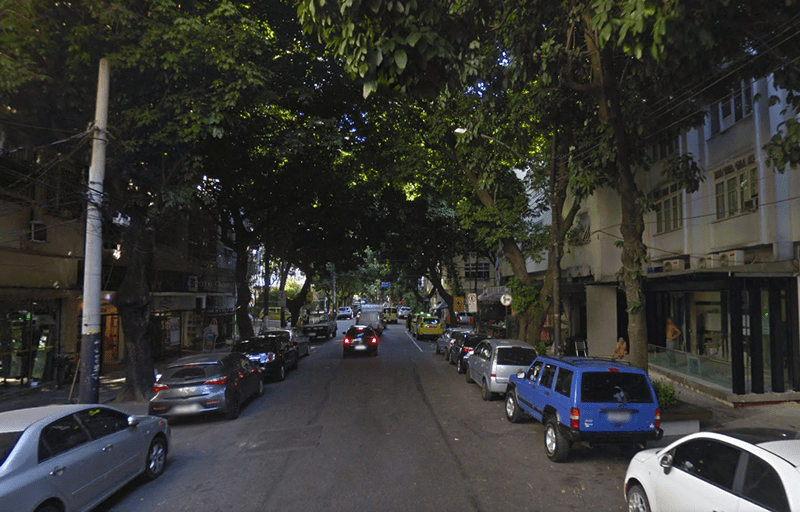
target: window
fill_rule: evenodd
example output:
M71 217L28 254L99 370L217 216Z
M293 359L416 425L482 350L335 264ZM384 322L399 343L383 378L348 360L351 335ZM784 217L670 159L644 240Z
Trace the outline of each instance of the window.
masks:
M714 172L715 187L716 219L719 220L754 211L758 208L758 171L755 159L755 153L735 161Z
M490 262L483 262L479 261L477 264L473 262L474 263L465 262L464 267L464 279L476 279L485 281L490 279Z
M658 234L682 228L682 191L677 184L672 184L652 191L650 195L654 205L654 210L656 217L656 233Z
M540 384L545 387L550 387L553 381L554 376L556 371L556 367L550 364L546 364L542 373Z
M561 368L558 373L556 380L555 387L555 391L561 394L566 396L570 396L571 390L571 385L573 377L574 372Z
M86 430L82 427L74 416L70 415L52 423L43 429L39 441L38 458L40 462L64 452L82 444L90 440L89 436Z
M101 408L91 408L79 412L77 415L81 422L89 432L93 439L96 439L124 430L128 427L127 418L125 414L119 412Z
M670 140L661 141L651 146L650 151L653 161L660 161L674 154L677 149L677 139L672 139Z
M721 101L711 105L709 109L709 116L710 130L711 136L727 129L751 114L753 109L752 88L749 83L738 91Z
M543 364L541 361L534 364L529 371L528 374L527 378L535 383L540 373Z
M717 441L707 440L695 440L687 442L676 447L673 459L673 467L677 468L729 491L732 491L734 479L738 464L740 452L737 448Z
M777 473L768 463L756 456L749 454L746 472L745 473L742 493L749 500L765 508L781 512L788 512L790 509L787 499L784 487Z
M581 401L592 403L653 403L653 395L647 377L641 373L611 372L586 372L581 375Z

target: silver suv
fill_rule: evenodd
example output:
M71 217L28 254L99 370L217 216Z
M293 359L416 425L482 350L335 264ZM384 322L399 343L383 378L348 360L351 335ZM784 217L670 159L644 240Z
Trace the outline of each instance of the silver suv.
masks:
M490 400L500 393L506 393L509 377L527 369L536 357L537 353L534 347L520 341L499 339L485 339L478 344L467 360L466 377L466 383L477 382L481 387L481 395L484 400Z

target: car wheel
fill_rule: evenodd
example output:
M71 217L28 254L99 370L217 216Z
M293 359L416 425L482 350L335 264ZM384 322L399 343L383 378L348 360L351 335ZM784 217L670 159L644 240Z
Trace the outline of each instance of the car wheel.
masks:
M545 451L549 459L554 462L562 462L567 460L569 449L569 445L567 439L561 432L558 427L558 423L556 417L551 417L545 422L544 437L544 445Z
M466 383L470 384L474 382L474 381L470 375L470 372L468 366L465 370L465 377Z
M451 361L450 360L450 354L449 350L445 352L444 357L447 362Z
M457 362L457 373L462 374L466 373L466 366L463 360L463 359Z
M230 420L238 418L241 412L241 404L238 395L234 393L231 397L227 405L226 417Z
M648 499L644 490L640 485L634 485L628 492L627 498L628 508L629 512L650 512L650 508Z
M286 377L286 368L284 364L281 364L278 369L278 371L276 376L276 380L280 382L280 381L284 381Z
M343 351L342 356L344 358L346 358L348 354L347 353L346 351Z
M489 390L488 385L486 379L483 379L481 389L481 396L484 401L490 401L493 399L494 393L493 393Z
M299 363L299 352L293 363L292 368L293 370L297 370Z
M512 423L519 423L523 420L522 412L518 405L516 393L515 391L509 391L506 395L506 405L505 409L506 415L507 420Z
M164 439L160 437L155 437L151 443L147 453L144 473L144 477L148 480L153 480L158 477L164 472L166 464L167 450L166 443Z
M378 349L377 348L373 351L372 355L373 357L377 357L378 353Z
M257 397L261 397L264 395L265 389L263 379L259 378L258 387L257 394L256 392Z
M438 343L437 343L435 347L435 352L437 355L440 354L440 351Z

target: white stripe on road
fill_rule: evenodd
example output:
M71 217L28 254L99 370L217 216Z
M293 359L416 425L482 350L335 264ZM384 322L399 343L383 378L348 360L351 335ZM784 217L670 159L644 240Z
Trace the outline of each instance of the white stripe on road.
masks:
M406 333L406 334L408 337L412 342L418 349L420 352L424 352L422 348L418 345L416 341L407 330Z

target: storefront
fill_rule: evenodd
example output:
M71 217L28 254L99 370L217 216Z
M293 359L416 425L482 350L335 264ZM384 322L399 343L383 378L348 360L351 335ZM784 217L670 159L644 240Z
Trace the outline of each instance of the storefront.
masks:
M646 296L649 344L649 363L653 366L696 381L742 400L764 401L766 395L779 399L775 395L800 391L800 341L798 337L798 281L789 267L779 263L746 272L720 270L649 276L646 286ZM673 340L668 342L668 318L673 322L677 330L670 328Z

